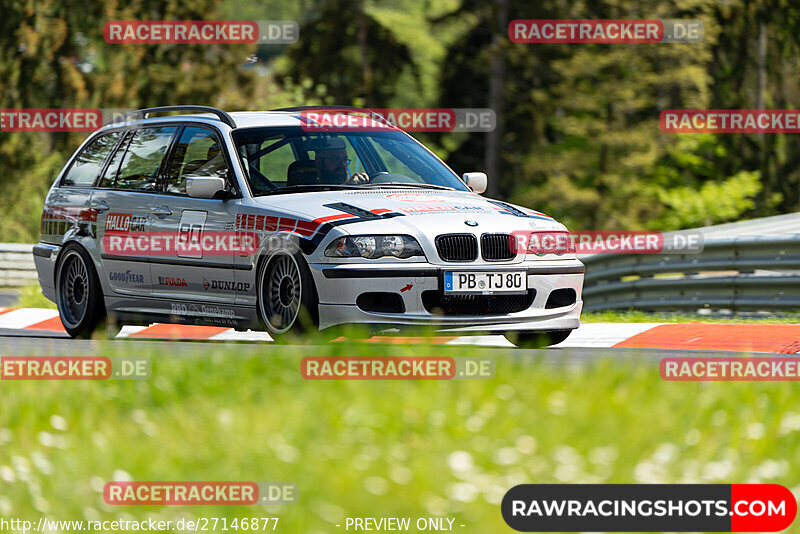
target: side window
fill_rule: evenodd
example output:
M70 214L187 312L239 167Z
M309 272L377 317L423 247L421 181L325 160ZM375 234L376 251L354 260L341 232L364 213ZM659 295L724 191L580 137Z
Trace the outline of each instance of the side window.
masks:
M186 127L182 133L171 162L167 177L166 191L179 194L186 194L186 177L191 176L215 176L223 178L228 178L228 168L221 143L216 135L208 129L197 127Z
M68 186L91 187L98 175L106 158L117 142L121 134L117 132L100 136L89 144L74 161L66 175L62 178L61 186Z
M120 167L120 163L126 152L128 144L129 144L133 133L128 132L112 157L100 182L98 187L105 188L113 188Z
M113 186L117 189L150 191L156 189L158 171L171 139L177 129L176 127L155 127L153 128L143 128L136 131L130 141L123 157Z

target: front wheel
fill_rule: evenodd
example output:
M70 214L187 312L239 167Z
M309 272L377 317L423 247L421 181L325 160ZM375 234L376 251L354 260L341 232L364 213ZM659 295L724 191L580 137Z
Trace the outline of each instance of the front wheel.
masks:
M556 330L552 331L531 332L519 331L506 332L505 337L519 348L542 348L558 344L567 339L573 330Z
M318 300L313 280L306 262L299 252L279 251L272 255L260 264L258 282L258 305L261 322L274 339L290 334L307 332L318 328Z
M97 330L106 315L101 285L90 256L80 245L70 244L63 249L56 271L56 302L61 321L66 331L71 337L88 338Z

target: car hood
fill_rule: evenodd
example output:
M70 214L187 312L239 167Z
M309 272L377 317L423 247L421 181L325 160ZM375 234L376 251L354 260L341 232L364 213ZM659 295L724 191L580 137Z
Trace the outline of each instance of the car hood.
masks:
M345 190L284 194L258 197L253 200L259 205L279 212L290 213L299 218L321 223L330 222L338 225L347 221L347 231L351 233L362 232L367 225L377 231L401 231L404 226L427 234L458 231L491 232L523 230L565 230L565 227L546 214L501 201L489 199L470 192L435 190L416 190L405 188L390 189L386 188L366 189L362 190ZM374 225L384 220L380 230Z

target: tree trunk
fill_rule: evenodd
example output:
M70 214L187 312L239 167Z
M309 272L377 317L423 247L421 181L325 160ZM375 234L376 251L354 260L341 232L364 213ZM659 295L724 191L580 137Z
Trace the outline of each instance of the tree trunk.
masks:
M485 157L486 172L489 178L488 182L487 195L495 198L501 189L500 184L501 177L499 148L504 128L503 99L505 66L503 56L503 44L506 39L508 10L508 0L497 0L497 27L494 33L491 52L490 77L489 84L489 108L495 111L496 123L495 129L487 134Z
M366 107L372 107L376 106L373 95L373 77L368 55L367 42L367 28L365 18L365 7L363 1L358 1L355 5L357 11L358 23L358 33L357 38L361 60L362 80L364 89L363 92L366 103Z

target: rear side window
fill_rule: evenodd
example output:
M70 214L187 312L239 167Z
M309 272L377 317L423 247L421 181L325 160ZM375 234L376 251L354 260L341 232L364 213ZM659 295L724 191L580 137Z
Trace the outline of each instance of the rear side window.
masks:
M100 186L129 190L155 191L159 169L170 142L178 127L155 127L153 128L143 128L136 131L127 143L127 147L123 146L119 149L112 160Z
M120 145L113 155L99 184L99 187L104 188L113 188L119 168L121 159L124 157L128 145L132 136L132 133L128 132Z
M117 142L121 134L118 132L108 134L99 136L84 148L79 155L74 161L66 175L62 179L61 186L87 187L92 186L100 171L106 158Z

